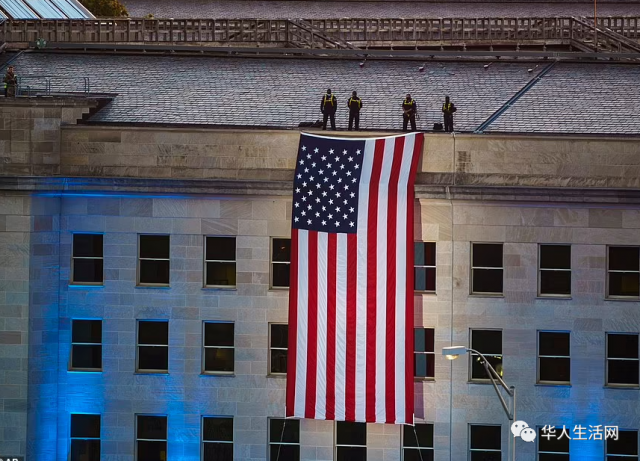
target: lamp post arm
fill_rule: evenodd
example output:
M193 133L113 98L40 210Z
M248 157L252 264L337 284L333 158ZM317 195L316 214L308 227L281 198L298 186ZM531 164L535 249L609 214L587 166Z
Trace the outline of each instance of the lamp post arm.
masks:
M498 380L500 384L509 396L513 396L512 390L504 381L501 377L488 361L484 355L478 351L474 349L468 348L467 350L481 357L481 358L486 365L487 371L491 378L491 374Z
M485 360L483 364L493 386L497 395L506 414L509 420L513 420L513 417L504 398L500 392L498 388L495 380L492 375L491 370L493 370L490 364Z

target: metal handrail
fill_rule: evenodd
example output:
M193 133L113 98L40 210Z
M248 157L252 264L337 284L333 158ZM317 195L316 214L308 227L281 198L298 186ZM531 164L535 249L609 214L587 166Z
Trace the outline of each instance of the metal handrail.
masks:
M18 76L18 81L16 89L16 95L20 96L25 95L29 97L34 96L51 96L57 94L81 94L88 95L90 91L90 78L86 76L71 77L51 75L28 75L24 76ZM83 82L77 88L71 87L70 90L64 91L65 87L57 82L68 82L71 80L80 80Z

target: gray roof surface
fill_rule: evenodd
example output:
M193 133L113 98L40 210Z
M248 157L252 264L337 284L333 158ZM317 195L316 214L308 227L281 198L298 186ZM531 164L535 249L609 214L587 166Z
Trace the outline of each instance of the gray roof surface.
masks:
M370 61L361 69L357 61L294 59L266 59L163 56L131 56L24 53L14 63L20 76L53 75L66 78L54 81L53 91L78 91L80 77L89 76L93 92L118 93L118 97L91 118L95 122L139 123L168 123L247 126L295 127L302 121L314 121L321 117L319 106L322 95L329 86L338 97L340 108L337 115L338 126L345 128L347 120L346 101L352 90L357 90L364 103L360 128L379 129L397 129L401 127L401 99L409 91L418 102L420 118L418 127L425 130L441 119L440 107L444 95L448 94L457 106L456 127L457 131L472 131L495 112L544 68L541 64L532 74L527 71L533 64L496 62L485 71L483 62L430 62L422 73L417 70L421 63L406 61ZM560 133L640 133L640 65L602 64L564 64L560 63L491 126L489 130L512 132L550 131Z
M380 1L374 2L300 1L192 0L123 0L131 17L142 17L152 13L156 18L226 18L235 19L250 18L273 19L301 18L310 19L337 18L377 18L476 17L569 16L575 15L588 16L593 15L593 2L574 3L565 1L559 2L518 2L514 3L496 2L485 3L473 2L434 2ZM598 1L598 12L599 16L640 16L640 2L632 3L613 3Z

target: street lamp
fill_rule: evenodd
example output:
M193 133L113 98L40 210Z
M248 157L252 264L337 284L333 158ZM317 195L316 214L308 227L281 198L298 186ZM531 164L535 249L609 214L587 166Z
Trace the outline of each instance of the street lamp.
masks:
M476 350L462 346L452 346L442 348L442 355L449 360L455 360L460 356L470 352L479 356L487 374L493 386L505 412L510 422L514 422L516 417L516 393L515 386L508 386L482 353ZM509 449L511 453L510 460L515 460L515 437L509 436ZM511 399L511 411L497 385L496 379ZM509 427L509 431L512 429Z

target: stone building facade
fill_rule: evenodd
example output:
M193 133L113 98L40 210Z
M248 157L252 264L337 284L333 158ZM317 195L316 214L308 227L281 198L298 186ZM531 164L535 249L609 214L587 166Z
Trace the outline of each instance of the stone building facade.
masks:
M136 415L166 416L167 460L201 460L203 417L233 417L233 459L269 460L270 418L283 418L285 378L270 373L270 324L287 323L288 290L272 287L273 239L290 236L290 190L299 132L293 131L258 131L96 126L74 124L94 102L50 99L0 102L0 190L0 454L25 455L28 460L70 460L72 414L100 414L101 459L133 461L141 449L136 441ZM475 346L494 356L506 382L517 387L517 417L533 427L552 425L571 429L570 459L592 461L605 459L605 440L576 440L574 426L616 426L637 441L640 424L637 360L640 316L634 284L640 269L631 263L640 243L640 143L634 138L461 135L427 135L416 187L415 241L435 243L435 292L415 294L415 326L434 330L433 379L416 379L416 422L433 424L433 453L435 461L476 459L472 452L491 452L492 447L470 436L476 425L498 426L500 458L508 459L509 424L491 385L471 380L469 360L446 361L439 351L447 345ZM235 237L235 286L231 288L204 288L205 236ZM203 374L203 322L233 322L233 373ZM150 374L137 372L140 321L168 322L168 372ZM169 286L140 286L140 234L169 235ZM72 273L74 234L102 235L104 282L97 285L78 285ZM101 320L102 372L72 371L73 321ZM333 422L302 420L299 434L300 460L337 460L336 427ZM387 461L403 459L402 427L371 424L366 427L366 460ZM540 291L541 269L570 270L569 292L548 296ZM541 383L539 359L570 360L569 382ZM570 247L569 267L540 267L542 249L541 245ZM532 444L516 439L518 461L542 460L540 438ZM552 340L556 353L541 351L541 333L560 333L569 338L569 352ZM614 377L616 359L625 361L625 380L635 372L635 380L621 387ZM614 355L613 334L625 335L624 358ZM500 292L470 286L501 281ZM492 334L491 347L481 343L482 331ZM489 251L489 264L473 258ZM473 271L494 271L487 279ZM611 263L621 257L622 270Z

